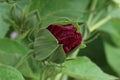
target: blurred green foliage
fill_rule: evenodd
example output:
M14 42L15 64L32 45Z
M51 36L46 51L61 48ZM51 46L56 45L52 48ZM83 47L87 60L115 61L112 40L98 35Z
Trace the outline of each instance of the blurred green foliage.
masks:
M46 80L46 77L45 79L40 77L43 73L49 74L48 79L51 75L52 79L53 80L58 80L58 75L55 77L57 72L62 72L59 74L64 74L74 78L86 80L114 80L117 78L115 77L120 77L120 65L119 61L120 53L120 13L120 3L115 0L0 0L0 80L10 80L7 78L11 78L11 80ZM66 60L65 63L58 65L51 63L48 62L49 65L44 67L45 63L47 62L41 63L41 60L43 60L47 58L47 61L62 62L64 61L65 57L61 48L62 47L56 48L57 44L57 42L50 33L47 33L44 29L43 31L39 31L39 29L48 27L48 25L61 21L66 21L64 20L69 19L74 22L83 23L79 26L83 29L85 25L86 32L82 31L80 32L84 32L84 36L87 38L83 40L83 44L86 43L86 48L82 49L79 51L77 51L79 57L74 59ZM19 67L16 67L16 65L19 64L20 60L25 58L24 57L29 51L34 48L34 53L36 53L31 56L32 55L26 55L29 56ZM18 34L13 40L11 36L14 31ZM53 72L53 68L55 68L55 74L50 73L51 69ZM62 75L59 79L64 80L65 80L64 76ZM58 50L54 50L51 48L53 47ZM42 71L46 69L45 73ZM34 42L34 40L38 39L38 40ZM85 24L83 27L81 25ZM82 56L87 56L85 57L80 57ZM56 60L60 60L61 61L56 61ZM53 66L57 66L57 69L56 68L56 67ZM40 54L38 53L43 52ZM51 54L53 53L56 55ZM37 59L33 58L36 57ZM53 43L50 42L53 41ZM52 51L54 52L50 53ZM51 55L51 57L47 57L50 56ZM47 39L48 36L48 41ZM61 67L62 64L62 69Z

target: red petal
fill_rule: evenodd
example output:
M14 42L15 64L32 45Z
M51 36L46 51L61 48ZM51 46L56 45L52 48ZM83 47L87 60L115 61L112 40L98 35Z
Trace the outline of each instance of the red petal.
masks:
M50 26L49 25L47 29L57 38L59 44L63 44L63 48L66 54L70 52L72 50L77 46L81 44L82 38L81 34L77 32L75 31L77 31L76 27L75 27L71 24L60 26L62 25L52 24Z

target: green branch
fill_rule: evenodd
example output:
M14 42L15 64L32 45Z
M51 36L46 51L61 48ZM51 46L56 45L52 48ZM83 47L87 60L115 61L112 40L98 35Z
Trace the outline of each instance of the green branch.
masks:
M90 31L91 32L92 32L100 27L113 18L110 16L105 17L103 20L102 20L95 24L96 25L91 26Z
M92 2L93 2L91 6L90 12L91 11L88 18L87 24L89 25L90 24L93 17L95 8L97 4L97 0L93 0Z
M18 62L15 67L17 68L23 64L27 58L33 54L33 50L31 50L21 58Z
M61 79L63 75L64 74L60 73L55 77L55 80L61 80Z

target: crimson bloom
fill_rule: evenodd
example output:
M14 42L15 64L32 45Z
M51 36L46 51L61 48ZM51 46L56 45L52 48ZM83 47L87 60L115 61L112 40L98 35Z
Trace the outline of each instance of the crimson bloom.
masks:
M63 45L63 48L66 54L70 52L72 50L77 46L81 44L82 38L81 34L78 32L77 31L76 27L75 27L71 24L64 25L52 24L50 25L49 25L47 29L55 36L58 41L58 43Z

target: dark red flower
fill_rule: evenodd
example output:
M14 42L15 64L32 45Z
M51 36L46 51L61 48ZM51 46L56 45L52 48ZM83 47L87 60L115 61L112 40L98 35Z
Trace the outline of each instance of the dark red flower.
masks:
M66 54L72 50L77 46L81 44L82 38L81 34L77 32L76 26L75 28L72 24L71 24L60 26L62 25L52 24L50 25L49 25L47 29L55 36L58 41L59 44L63 44L63 48Z

